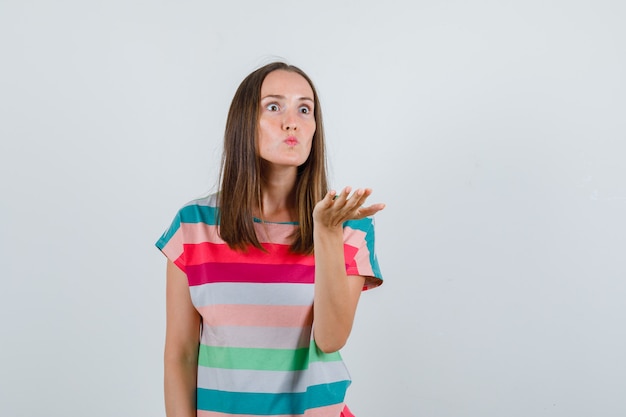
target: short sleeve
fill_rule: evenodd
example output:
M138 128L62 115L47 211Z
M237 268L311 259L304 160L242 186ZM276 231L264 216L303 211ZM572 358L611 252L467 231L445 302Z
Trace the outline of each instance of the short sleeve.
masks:
M203 242L218 242L217 221L218 217L217 210L215 206L216 196L214 193L205 197L191 201L182 207L176 214L170 225L156 243L156 247L170 260L184 272L187 273L187 266L193 264L193 253L186 249Z
M169 227L167 229L158 240L155 245L164 255L184 272L186 264L184 253L184 241L182 222L182 210L177 213Z
M348 275L358 275L366 277L364 289L365 290L377 287L382 284L382 276L375 250L375 241L374 218L370 217L362 219L346 221L343 226L344 244L344 254L346 266L346 271Z

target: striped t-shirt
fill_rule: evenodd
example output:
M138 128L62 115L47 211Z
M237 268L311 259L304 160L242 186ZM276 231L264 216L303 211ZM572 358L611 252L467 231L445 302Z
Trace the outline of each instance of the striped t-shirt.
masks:
M338 351L327 355L318 349L312 336L314 284L314 255L295 254L289 251L289 238L297 223L276 223L255 221L254 225L260 242L267 252L252 247L245 252L232 250L218 235L216 194L187 203L177 214L168 230L159 239L156 246L187 275L192 302L202 317L202 329L199 342L197 393L198 417L304 416L319 417L340 416L350 377ZM368 276L364 290L379 285L382 280L374 250L373 218L366 218L344 223L344 255L347 274Z

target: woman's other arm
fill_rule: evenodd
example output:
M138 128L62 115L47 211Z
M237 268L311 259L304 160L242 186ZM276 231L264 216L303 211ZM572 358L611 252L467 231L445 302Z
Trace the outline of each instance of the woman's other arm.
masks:
M164 387L166 416L171 417L196 417L196 393L199 335L201 319L199 314L192 304L186 275L178 267L168 260L167 264L166 305L166 330L164 360Z
M366 278L359 276L347 276L345 266L343 239L343 223L348 220L363 218L374 214L384 208L384 204L376 204L363 208L363 204L371 193L371 189L358 189L349 198L350 188L346 188L335 199L335 192L330 192L316 206L314 210L315 284L314 307L314 336L316 343L321 350L327 353L336 351L345 345L352 328L357 306L364 283Z

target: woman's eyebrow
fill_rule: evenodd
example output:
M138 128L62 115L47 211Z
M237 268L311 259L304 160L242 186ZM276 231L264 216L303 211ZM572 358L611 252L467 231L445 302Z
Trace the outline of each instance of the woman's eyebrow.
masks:
M269 98L278 99L286 99L286 97L282 95L269 94L261 98L261 100L264 100ZM305 96L301 97L299 97L298 100L303 101L309 101L314 102L314 100L312 98Z
M265 96L261 98L264 99L271 98L280 99L284 99L285 97L281 95L276 95L270 94Z

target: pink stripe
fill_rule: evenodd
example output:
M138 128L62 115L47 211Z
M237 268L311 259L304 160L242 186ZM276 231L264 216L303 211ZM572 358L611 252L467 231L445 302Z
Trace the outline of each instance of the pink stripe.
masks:
M318 417L335 416L339 417L341 412L344 407L344 403L337 404L313 409L305 411L304 417Z
M181 223L180 228L185 238L185 243L189 244L193 244L206 242L221 243L225 243L218 235L218 231L216 226L203 223Z
M346 405L341 413L340 417L355 417Z
M308 410L304 414L292 415L294 414L284 415L272 415L272 417L336 417L340 417L341 413L344 408L344 404L337 404ZM260 417L257 415L231 414L207 411L201 410L197 410L197 417ZM346 414L346 416L351 416L351 414Z
M210 283L288 283L313 284L315 268L313 265L271 265L253 264L221 263L206 263L206 264L186 266L186 271L190 286L195 286Z
M170 239L167 243L162 249L162 251L166 256L169 259L173 262L177 263L177 265L184 264L183 260L179 260L179 259L183 253L183 235L179 229Z
M257 248L249 248L245 253L232 250L225 244L204 242L195 244L185 244L185 259L187 265L197 265L209 262L232 263L273 264L291 264L314 265L314 257L310 255L295 254L290 251L288 246L275 244L262 244L266 251L261 250Z
M347 226L344 230L344 244L346 244L357 248L365 244L366 233L362 231L357 229L353 229Z
M257 236L261 243L268 242L284 245L290 245L292 241L291 235L297 226L291 224L261 223L255 222L254 226Z
M290 237L296 226L287 224L255 223L254 225L258 238L262 244L271 242L277 244L288 245L292 242ZM204 223L181 223L180 228L185 238L185 243L200 243L204 242L221 243L225 243L219 236L217 226Z
M208 325L213 326L249 326L272 327L302 327L312 325L313 313L312 306L282 306L260 305L237 305L223 304L221 305L211 305L198 308L198 310Z
M346 228L344 232L344 252L347 265L347 274L350 275L373 276L374 273L371 267L369 256L370 254L365 241L366 233L357 229Z
M352 265L356 267L356 274L363 276L373 276L374 273L371 267L370 258L370 254L367 246L364 246L354 257ZM347 269L351 272L352 267Z
M215 327L205 324L200 343L207 346L224 347L253 348L276 349L290 349L309 348L311 341L311 336L312 326L281 328L268 327L216 326ZM218 332L221 337L214 337Z

